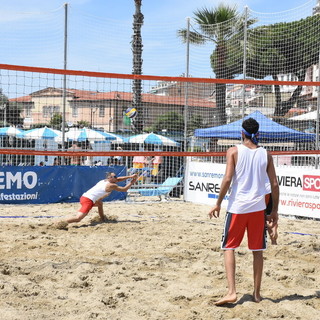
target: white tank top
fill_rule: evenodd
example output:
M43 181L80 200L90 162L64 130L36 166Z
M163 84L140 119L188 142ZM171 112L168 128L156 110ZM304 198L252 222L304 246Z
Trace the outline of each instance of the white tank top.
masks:
M90 199L91 200L95 203L96 201L102 197L104 197L108 196L111 192L107 192L105 191L107 184L111 183L110 182L106 180L102 180L97 183L97 184L87 191L81 196L83 196Z
M266 186L266 181L268 180L267 171L267 165L268 161L267 152L264 148L259 147L255 149L251 149L241 144L242 145L237 145L238 153L238 157L232 182L227 211L233 213L240 214L264 210L266 208L265 195L267 193Z

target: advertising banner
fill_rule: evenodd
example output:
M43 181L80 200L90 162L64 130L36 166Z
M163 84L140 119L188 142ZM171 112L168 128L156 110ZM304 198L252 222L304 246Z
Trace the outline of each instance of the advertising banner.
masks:
M207 204L212 206L216 203L215 199L217 199L220 189L221 182L225 172L225 164L202 163L196 162L187 162L187 169L185 175L185 183L184 188L185 200L197 203ZM227 203L225 200L228 200L228 193L222 203L222 207L226 207Z
M287 215L315 218L320 219L320 170L305 168L296 168L277 167L276 172L280 190L279 213ZM225 164L193 162L188 162L185 178L185 200L197 203L207 204L213 206L219 193L222 179L225 172ZM228 196L228 193L222 203L222 207L226 208Z
M280 188L280 192L279 213L289 215L316 218L320 219L320 170L315 169L295 168L283 168L276 168L276 171Z
M82 166L50 166L46 167L34 166L4 166L0 168L0 204L38 204L68 202L78 202L82 194L96 184L100 180L105 179L107 171L113 171L119 176L123 176L127 174L126 167L122 166L109 167L105 166L90 167ZM126 198L126 192L113 192L104 201L123 200ZM125 181L118 184L124 186Z

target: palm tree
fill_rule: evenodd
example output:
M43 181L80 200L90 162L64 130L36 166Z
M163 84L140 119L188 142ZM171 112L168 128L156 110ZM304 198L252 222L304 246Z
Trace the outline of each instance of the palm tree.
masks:
M135 11L133 23L132 49L133 55L133 74L140 75L142 74L142 52L143 44L142 46L141 28L143 24L144 17L141 11L142 0L135 0ZM142 105L142 101L141 97L142 91L142 84L140 79L134 79L132 87L133 97L133 107L139 110L136 121L135 128L136 132L143 132L144 111Z
M211 66L217 78L222 79L230 79L242 71L238 59L227 59L230 51L232 46L239 46L236 50L232 50L232 54L237 55L239 60L243 55L240 44L240 39L237 33L243 35L243 33L245 22L245 16L238 13L236 6L232 7L221 3L218 7L210 9L206 8L200 9L194 12L194 19L199 26L199 31L196 30L189 32L189 39L190 43L201 45L211 42L215 44L215 49L210 58L211 62ZM226 111L225 107L226 101L226 84L220 84L216 83L216 102L220 117L220 124L226 124ZM183 40L185 43L187 40L187 30L185 29L178 30L178 34ZM254 20L248 20L247 23L248 26L255 22ZM235 62L230 63L232 60Z

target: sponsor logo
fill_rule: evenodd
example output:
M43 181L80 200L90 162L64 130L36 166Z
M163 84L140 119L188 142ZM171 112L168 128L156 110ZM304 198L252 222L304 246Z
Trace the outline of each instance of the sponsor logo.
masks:
M310 175L303 175L303 190L307 191L320 192L320 176Z
M20 189L25 188L29 189L33 189L36 186L38 178L36 173L32 171L28 171L24 173L20 172L16 172L14 175L12 172L0 172L0 189L4 190L4 189L8 190L13 188Z
M292 187L301 187L302 189L302 182L300 177L288 176L277 176L278 180L279 186Z
M190 181L189 184L189 190L194 191L204 191L212 193L219 193L220 191L220 184L210 183L201 183L199 182L195 183L192 181Z
M33 194L27 194L25 191L24 193L18 194L14 193L8 194L0 193L0 201L19 201L30 200L34 200L38 199L38 192L37 192Z
M305 191L307 191L320 192L320 176L312 175L303 175L303 177L285 176L278 176L278 182L280 187L282 186L287 187L300 188Z

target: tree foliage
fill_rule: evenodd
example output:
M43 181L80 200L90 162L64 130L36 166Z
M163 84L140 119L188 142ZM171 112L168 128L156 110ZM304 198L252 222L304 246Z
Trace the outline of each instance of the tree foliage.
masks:
M195 129L202 128L204 128L205 127L204 122L204 120L202 116L198 114L194 114L190 119L187 127L188 127L189 134L193 134Z
M59 130L61 129L63 120L62 115L61 113L54 113L51 119L49 124L51 128L57 129Z
M18 126L22 126L23 124L24 119L21 117L22 107L23 109L22 104L9 102L7 105L6 117L6 121L7 125Z
M8 125L17 126L21 126L23 123L23 119L21 116L22 107L21 104L14 102L9 102L9 101L8 97L4 94L3 93L2 89L0 89L0 123L4 126L10 126Z
M319 57L320 29L320 15L315 15L296 21L279 23L252 28L256 20L251 18L247 20L248 33L246 47L246 76L262 79L270 77L277 81L279 75L288 74L296 76L299 81L304 81L306 73L308 68L318 63ZM200 9L194 12L195 20L199 25L199 31L189 31L189 42L196 45L202 45L211 41L215 46L210 58L212 68L217 78L231 79L243 73L243 50L245 17L237 12L236 8L221 4L216 8L210 10L206 8ZM274 112L275 116L283 116L297 102L302 91L302 87L298 85L288 100L282 101L280 87L275 85L275 92L276 104ZM216 103L221 115L221 123L225 122L225 112L226 88L225 84L216 84ZM180 29L177 33L185 43L187 39L187 29Z
M271 75L274 80L278 80L278 75L283 74L291 74L297 77L298 81L304 81L306 73L308 68L318 63L319 57L319 49L320 37L320 15L315 15L298 21L279 23L267 26L260 27L250 30L248 39L247 72L248 76L262 79ZM302 90L302 86L297 86L292 95L287 101L282 101L281 96L280 87L276 84L275 89L276 101L274 116L282 116L287 113L297 100Z
M163 130L170 131L171 128L174 128L174 131L180 132L184 132L185 128L184 116L176 112L172 111L158 117L152 127L148 129L150 130L148 131L156 132L160 132ZM188 125L187 126L188 130L187 134L193 135L195 129L204 127L204 121L202 116L198 114L193 114L188 121Z
M174 111L172 111L158 117L152 127L152 131L157 132L164 130L168 130L170 128L175 128L175 131L179 131L183 132L184 130L184 120L182 115Z
M90 128L91 126L90 122L83 120L79 121L77 121L77 123L76 127L81 128Z
M222 79L232 79L243 70L239 66L238 60L234 57L234 53L238 54L241 58L241 44L240 40L243 38L245 23L245 19L244 15L239 14L236 6L229 6L221 3L218 7L210 9L206 8L199 9L194 12L194 19L199 25L199 31L193 31L189 32L189 41L194 44L201 45L210 42L216 45L210 58L211 66L217 78ZM216 84L216 102L220 117L220 124L226 124L226 84ZM185 43L187 40L187 29L179 29L178 36L182 38ZM247 21L248 27L256 21L252 19ZM233 57L231 60L231 52Z

